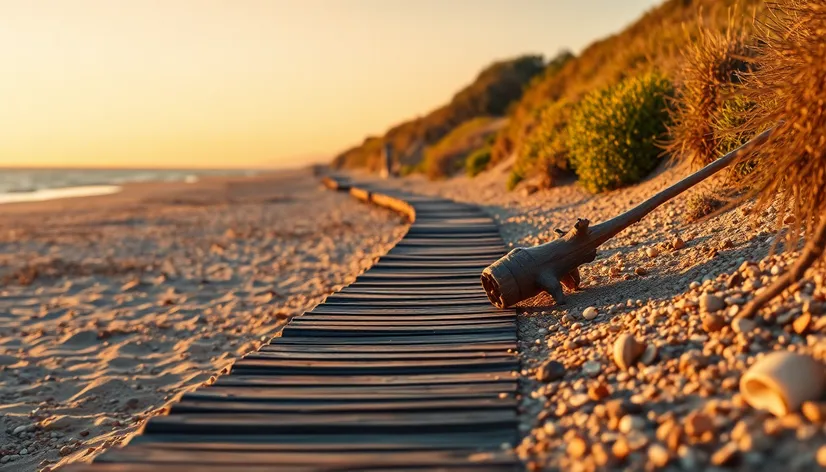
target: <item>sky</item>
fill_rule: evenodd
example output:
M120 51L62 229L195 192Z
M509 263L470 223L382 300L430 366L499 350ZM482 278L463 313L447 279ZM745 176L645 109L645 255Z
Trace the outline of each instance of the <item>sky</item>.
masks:
M255 168L290 167L329 159L341 150L443 104L488 63L528 53L553 56L564 47L577 52L592 41L622 29L660 0L0 0L0 166Z

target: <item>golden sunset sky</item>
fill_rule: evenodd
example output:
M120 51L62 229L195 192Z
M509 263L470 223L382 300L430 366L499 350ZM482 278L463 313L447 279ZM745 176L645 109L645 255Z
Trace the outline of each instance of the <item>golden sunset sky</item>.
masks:
M370 134L379 134L398 122L424 113L445 102L489 62L526 53L553 55L563 46L577 51L594 39L615 32L659 1L655 0L98 0L0 0L0 166L195 167L281 167L326 160Z

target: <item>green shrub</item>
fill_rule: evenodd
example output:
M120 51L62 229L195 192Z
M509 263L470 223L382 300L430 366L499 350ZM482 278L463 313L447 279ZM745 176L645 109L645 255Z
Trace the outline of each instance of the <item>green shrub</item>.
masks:
M425 149L422 163L424 172L432 179L440 179L448 177L461 170L466 168L466 158L475 151L485 146L489 135L495 133L502 125L504 121L498 118L485 116L466 121L453 129L450 133L433 145Z
M512 191L524 178L523 176L514 169L510 173L506 182L506 187L508 191Z
M567 141L567 127L572 108L566 101L551 102L540 110L537 125L522 142L514 165L520 175L527 176L539 176L537 183L541 187L551 187L556 179L569 168L569 155Z
M667 131L669 117L667 102L673 94L673 87L670 81L657 73L649 73L640 77L627 79L615 86L596 91L586 96L573 112L568 129L568 144L572 164L582 184L590 191L597 192L613 189L638 182L656 167L660 151L658 144Z
M491 149L489 145L487 145L471 153L466 160L466 172L469 177L474 177L486 169L491 159Z

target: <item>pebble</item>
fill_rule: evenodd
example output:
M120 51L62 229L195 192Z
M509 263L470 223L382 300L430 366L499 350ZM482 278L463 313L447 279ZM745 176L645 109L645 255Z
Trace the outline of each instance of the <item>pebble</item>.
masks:
M816 460L818 464L822 467L826 467L826 445L822 445L817 451L816 456Z
M670 454L666 448L659 444L652 444L648 450L648 457L650 462L655 466L660 468L665 467L668 463L670 459Z
M646 249L646 253L649 258L653 258L655 257L659 254L659 250L655 247L649 247Z
M635 268L634 272L636 275L641 277L647 275L648 273L646 269L642 267L638 267L636 268Z
M594 319L599 315L598 311L595 307L591 306L585 309L582 314L583 318L590 321Z
M731 326L733 331L737 333L744 334L752 332L756 328L756 324L753 320L742 318L737 318L732 321Z
M582 368L583 372L590 376L594 376L600 373L602 369L601 364L597 361L588 361L582 364Z
M711 464L718 466L726 466L733 465L739 457L739 449L736 443L732 442L727 443L711 455Z
M627 334L623 334L618 337L613 346L613 354L614 360L618 367L624 370L626 370L633 365L642 354L645 348L644 346L631 335Z
M717 332L723 329L726 325L725 319L721 316L714 314L710 313L702 316L702 326L705 331L709 333Z
M795 320L792 324L794 331L799 334L805 334L808 329L809 325L811 321L811 315L807 313L803 313L795 319Z
M626 439L622 437L619 437L612 447L612 453L618 460L623 461L627 458L631 451L628 443Z
M810 421L814 423L822 423L826 417L826 403L822 403L810 401L807 401L802 404L801 409L804 416Z
M631 431L640 430L644 429L646 424L645 420L638 416L630 415L626 415L621 418L619 425L619 431L626 434L630 433Z
M536 379L541 382L552 382L560 379L565 375L566 371L564 365L557 361L552 360L548 360L537 369L536 375Z
M610 388L603 383L598 384L589 388L588 393L589 398L595 401L600 401L607 397L611 394Z
M704 434L714 430L714 424L712 419L708 416L702 413L694 412L687 417L684 424L685 432L690 436L697 438L701 437Z
M725 304L723 299L715 295L709 294L705 294L700 297L699 302L700 307L701 311L708 313L718 311L724 308Z
M678 237L676 237L672 240L671 245L674 250L678 250L684 248L686 244L685 243L682 238Z
M579 436L575 436L568 442L567 451L570 456L576 459L581 458L585 456L588 450L588 444L583 438Z

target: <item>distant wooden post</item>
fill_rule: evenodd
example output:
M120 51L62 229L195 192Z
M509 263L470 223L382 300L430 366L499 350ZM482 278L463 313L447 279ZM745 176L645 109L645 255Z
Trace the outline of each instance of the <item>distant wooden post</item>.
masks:
M388 143L384 143L382 153L382 157L380 173L380 177L384 179L389 178L392 174L392 162L393 164L392 155L393 150L392 148L392 144Z

